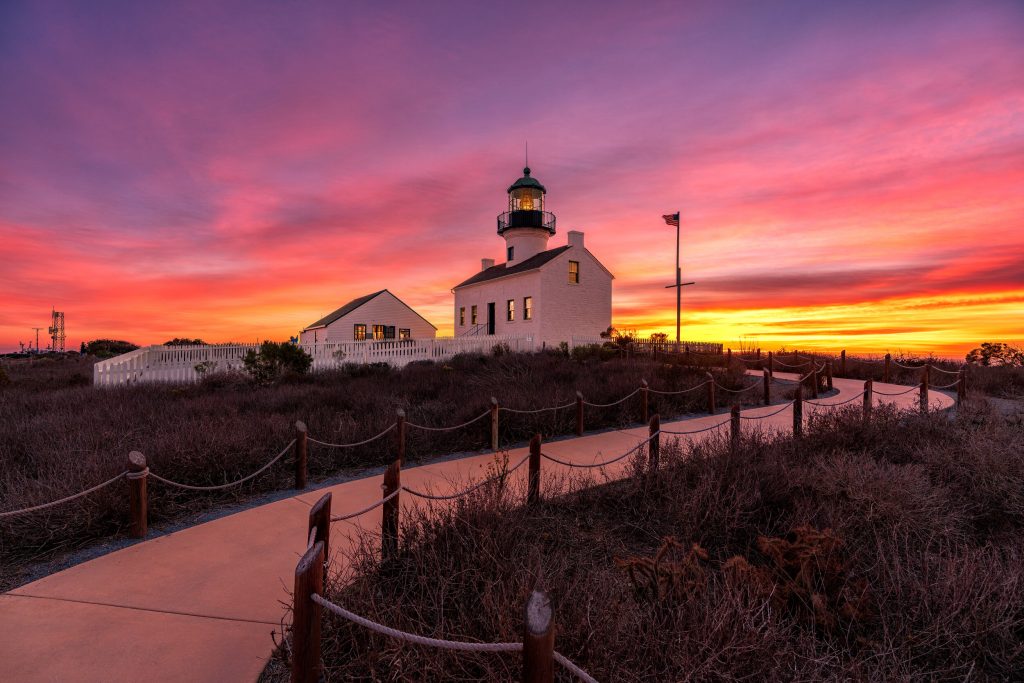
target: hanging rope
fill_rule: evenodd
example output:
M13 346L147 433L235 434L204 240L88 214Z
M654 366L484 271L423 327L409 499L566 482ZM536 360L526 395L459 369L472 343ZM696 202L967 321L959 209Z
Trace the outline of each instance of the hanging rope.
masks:
M0 518L14 516L48 508L83 497L87 495L103 488L115 482L129 474L129 472L125 471L106 481L90 488L75 494L56 500L30 507L12 511L0 512Z
M446 495L440 495L421 492L402 486L401 489L414 496L426 499L435 500L449 500L459 498L469 494L485 485L504 478L511 474L528 461L530 455L526 455L513 467L505 471L483 480L460 492Z
M333 443L321 441L309 436L307 436L308 441L321 445L329 447L342 448L349 448L364 445L380 438L384 436L396 428L396 424L392 423L391 425L378 434L365 440L359 442L343 444Z
M558 464L572 468L588 469L593 468L603 467L621 460L635 452L648 443L660 433L660 430L638 444L628 451L614 458L600 463L582 464L565 461L545 453L541 453L542 457Z
M207 491L221 490L241 484L254 478L269 468L282 458L292 446L297 442L293 439L279 454L258 470L247 476L232 482L220 485L206 486L196 486L173 481L162 477L154 473L149 473L149 476L156 480L168 485L186 490Z
M490 414L490 409L482 414L458 425L446 427L432 427L415 424L407 421L406 424L408 427L426 431L441 432L452 431L460 429L470 425L482 419Z

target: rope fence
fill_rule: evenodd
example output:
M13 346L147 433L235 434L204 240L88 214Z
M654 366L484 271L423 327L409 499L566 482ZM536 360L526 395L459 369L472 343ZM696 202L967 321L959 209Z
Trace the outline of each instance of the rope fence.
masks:
M370 443L379 439L386 435L396 428L396 424L393 423L376 435L362 441L352 443L342 444L327 442L318 440L312 437L307 437L308 440L312 442L323 446L337 448L350 448L364 445Z
M458 425L446 427L433 427L415 424L416 423L406 422L406 426L424 431L441 432L454 431L468 426L490 415L491 411L488 410L478 416Z

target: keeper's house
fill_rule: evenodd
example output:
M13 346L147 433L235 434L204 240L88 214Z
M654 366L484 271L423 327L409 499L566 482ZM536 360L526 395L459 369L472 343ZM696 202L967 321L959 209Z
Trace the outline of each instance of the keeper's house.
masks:
M454 336L499 335L532 336L535 347L552 346L576 336L596 337L611 326L612 308L612 273L584 247L584 232L568 231L566 245L548 249L548 241L555 233L555 215L544 210L546 188L530 175L530 168L524 168L524 175L508 188L508 211L497 217L497 234L505 240L505 262L496 265L494 259L482 259L480 271L454 287Z
M300 334L300 344L347 341L420 339L435 338L437 328L389 291L385 289L355 299L321 319L303 329Z

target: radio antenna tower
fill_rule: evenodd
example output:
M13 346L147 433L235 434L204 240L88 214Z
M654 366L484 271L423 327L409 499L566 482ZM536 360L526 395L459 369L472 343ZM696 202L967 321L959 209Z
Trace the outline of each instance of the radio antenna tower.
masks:
M51 317L52 321L48 331L51 336L51 350L55 352L65 352L65 319L64 312L58 312L52 309Z
M39 353L39 333L42 328L40 327L32 327L31 329L35 330L36 336L36 353Z

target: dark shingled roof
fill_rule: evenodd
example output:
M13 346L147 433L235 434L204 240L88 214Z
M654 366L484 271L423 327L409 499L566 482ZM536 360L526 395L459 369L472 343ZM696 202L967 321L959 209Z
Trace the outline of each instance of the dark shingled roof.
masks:
M353 311L386 291L385 289L355 299L321 319L308 326L304 329L309 329L326 326Z
M537 269L549 262L571 247L567 245L539 253L509 268L506 263L493 266L456 285L453 289Z

